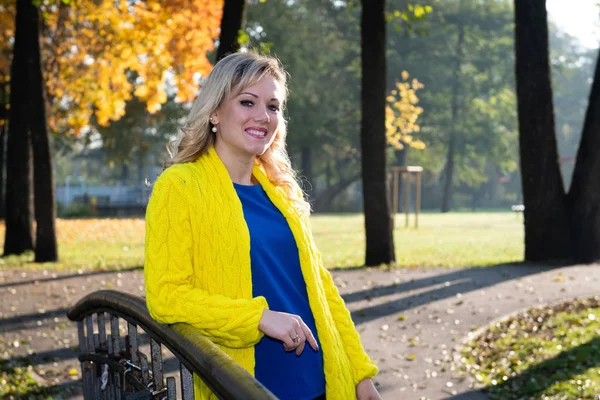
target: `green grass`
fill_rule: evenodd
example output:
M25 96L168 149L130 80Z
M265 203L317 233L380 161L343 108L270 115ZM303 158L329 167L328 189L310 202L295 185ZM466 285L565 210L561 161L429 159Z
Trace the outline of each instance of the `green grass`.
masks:
M60 400L70 398L78 391L76 383L68 385L47 386L42 382L33 378L32 374L34 370L33 363L34 355L0 360L0 399L7 399L48 400ZM6 348L0 337L0 350L6 353ZM77 378L79 374L79 370L73 370L72 377Z
M421 213L418 228L414 228L414 215L411 215L411 228L404 229L404 215L396 216L394 231L397 262L397 266L410 268L439 266L446 267L471 267L521 261L523 252L523 227L521 219L513 214L504 212L466 213ZM61 262L38 265L34 264L32 253L0 259L0 266L19 268L70 269L119 269L141 266L143 262L144 234L144 223L143 219L64 220L57 220L57 232ZM363 214L319 214L312 217L313 230L316 242L323 256L326 267L354 267L363 265L365 254L364 219ZM0 241L4 240L4 225L0 225Z
M57 237L60 262L56 263L35 264L33 253L29 252L22 255L0 258L0 267L35 269L69 270L122 269L143 265L144 240L145 226L143 219L91 219L73 220L57 219ZM3 244L5 229L4 224L0 222L0 239Z
M419 227L414 229L414 215L410 215L410 227L405 230L405 216L398 214L395 219L394 237L397 263L399 267L465 267L486 266L502 263L522 261L524 249L523 242L524 238L522 218L510 213L503 212L471 213L427 213L419 215ZM365 255L364 217L358 214L349 215L315 215L312 220L315 240L322 254L326 267L349 267L363 265Z
M467 344L463 350L463 361L465 368L488 392L492 399L504 400L531 399L596 399L600 390L600 300L595 298L562 303L556 306L533 309L487 328L483 333Z

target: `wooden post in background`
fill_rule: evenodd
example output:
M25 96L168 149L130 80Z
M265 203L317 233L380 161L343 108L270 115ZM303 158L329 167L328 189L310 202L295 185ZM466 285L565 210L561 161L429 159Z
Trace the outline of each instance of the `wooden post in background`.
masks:
M404 198L405 202L405 228L409 228L409 223L410 203L411 181L411 176L410 172L407 172L403 174L403 175L405 179L405 185L404 190L405 190L404 194L405 194Z
M418 220L420 211L421 199L421 183L422 171L417 171L419 172L416 172L415 195L415 228L418 228Z
M392 216L394 217L398 212L399 205L398 184L399 175L405 181L404 190L404 203L405 223L405 227L409 228L410 199L411 189L411 174L415 172L415 206L414 210L415 214L415 228L418 228L418 221L421 205L421 194L422 174L423 168L419 166L408 166L404 167L392 167L393 177L391 198L392 202Z
M398 211L398 171L394 169L393 174L393 191L392 195L393 199L392 204L393 209L392 210L392 215L395 216L395 215Z

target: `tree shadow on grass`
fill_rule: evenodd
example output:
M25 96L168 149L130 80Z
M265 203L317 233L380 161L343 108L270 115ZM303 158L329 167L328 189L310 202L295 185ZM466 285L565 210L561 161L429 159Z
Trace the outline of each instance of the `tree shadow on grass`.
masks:
M548 389L561 382L566 382L594 367L600 366L600 336L585 343L559 353L556 357L543 361L513 377L494 386L484 389L497 398L504 400L538 398ZM559 389L555 394L580 398L581 393L566 393Z

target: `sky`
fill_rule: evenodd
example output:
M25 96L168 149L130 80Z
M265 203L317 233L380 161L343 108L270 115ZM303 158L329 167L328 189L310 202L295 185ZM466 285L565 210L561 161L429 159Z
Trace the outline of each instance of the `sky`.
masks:
M579 39L582 45L589 48L598 48L600 45L600 6L596 5L600 0L548 0L546 1L549 18L557 24L562 30Z

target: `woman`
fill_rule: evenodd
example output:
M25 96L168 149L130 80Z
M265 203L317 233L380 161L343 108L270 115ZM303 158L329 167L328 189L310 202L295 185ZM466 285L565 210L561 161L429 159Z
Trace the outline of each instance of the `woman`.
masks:
M177 154L155 183L146 216L145 282L148 308L154 319L167 324L182 322L190 324L216 344L281 399L380 399L371 379L377 372L377 368L365 353L349 314L313 242L308 217L310 209L295 179L285 148L286 126L282 113L287 95L285 71L276 59L251 53L239 53L225 57L214 66L193 106L181 134ZM211 391L195 376L196 398L211 398Z

